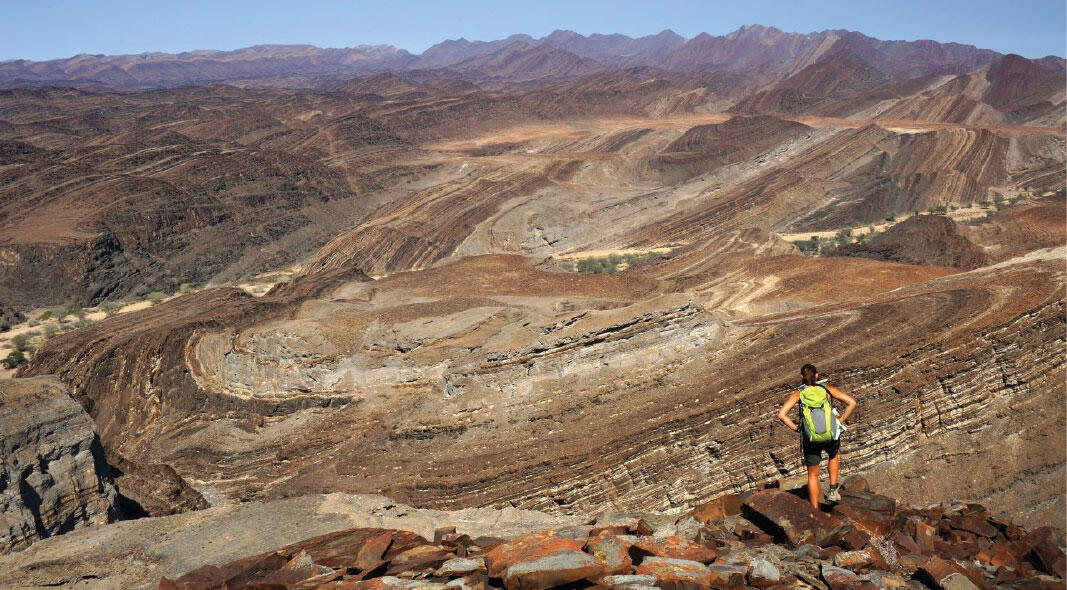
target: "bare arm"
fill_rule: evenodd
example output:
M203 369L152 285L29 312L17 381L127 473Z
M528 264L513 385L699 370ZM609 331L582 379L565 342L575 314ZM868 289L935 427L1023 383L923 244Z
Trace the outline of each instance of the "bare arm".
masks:
M799 401L800 395L798 391L794 391L784 403L778 412L777 416L779 420L792 430L795 431L799 431L799 426L791 420L788 414Z
M846 408L842 414L838 418L841 423L845 423L858 404L855 399L846 393L834 386L826 386L826 388L833 398L841 401L846 404Z

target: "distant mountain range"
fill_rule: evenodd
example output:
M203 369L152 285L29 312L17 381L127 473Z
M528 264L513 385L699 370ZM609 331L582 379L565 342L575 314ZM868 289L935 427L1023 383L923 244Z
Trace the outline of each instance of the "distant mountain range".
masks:
M832 56L841 57L860 78L860 85L886 75L895 79L971 72L1001 56L997 52L968 45L930 41L882 41L853 31L833 30L804 34L786 32L754 24L720 37L702 33L688 40L670 30L638 38L617 34L586 36L562 29L540 38L519 34L493 41L450 40L435 44L418 56L389 45L360 46L327 50L309 45L261 45L230 51L201 50L176 54L156 53L111 56L82 54L70 58L36 62L25 60L0 62L0 87L55 86L131 90L222 83L249 86L282 87L322 87L343 80L385 72L409 72L412 76L427 79L456 78L482 84L500 84L573 80L611 69L645 67L691 75L719 72L736 72L765 76L768 81L791 77ZM1064 72L1064 59L1053 56L1030 61L1049 71Z

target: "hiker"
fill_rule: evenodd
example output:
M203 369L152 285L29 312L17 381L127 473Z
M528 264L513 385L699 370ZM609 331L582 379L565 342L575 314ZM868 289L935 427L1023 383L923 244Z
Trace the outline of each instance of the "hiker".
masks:
M779 420L792 430L801 433L801 445L804 464L807 468L807 483L809 499L814 508L818 509L820 463L824 450L828 456L829 488L826 494L827 502L839 502L840 498L838 479L840 466L839 458L840 432L857 404L855 399L834 386L819 383L820 377L814 365L806 364L800 369L803 383L800 389L792 392L777 414ZM848 405L841 415L837 416L831 405L830 398L843 402ZM788 413L800 402L801 426L793 422Z

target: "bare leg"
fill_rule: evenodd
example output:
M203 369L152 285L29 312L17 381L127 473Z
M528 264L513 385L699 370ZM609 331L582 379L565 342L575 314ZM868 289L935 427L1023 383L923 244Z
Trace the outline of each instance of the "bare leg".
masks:
M834 485L837 484L840 467L839 455L835 455L833 458L829 459L828 463L829 481L830 485Z
M819 477L820 465L815 465L813 466L807 466L807 483L809 498L811 504L817 511L819 508L818 500L819 496Z

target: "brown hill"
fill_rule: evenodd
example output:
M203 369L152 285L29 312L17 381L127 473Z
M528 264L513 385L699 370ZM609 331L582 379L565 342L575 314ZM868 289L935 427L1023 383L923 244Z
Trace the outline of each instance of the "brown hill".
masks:
M911 264L920 264L958 268L968 270L986 265L990 261L983 249L968 239L951 219L937 215L925 215L912 217L894 226L884 234L877 236L869 242L860 244L851 244L835 250L834 255L859 257Z

